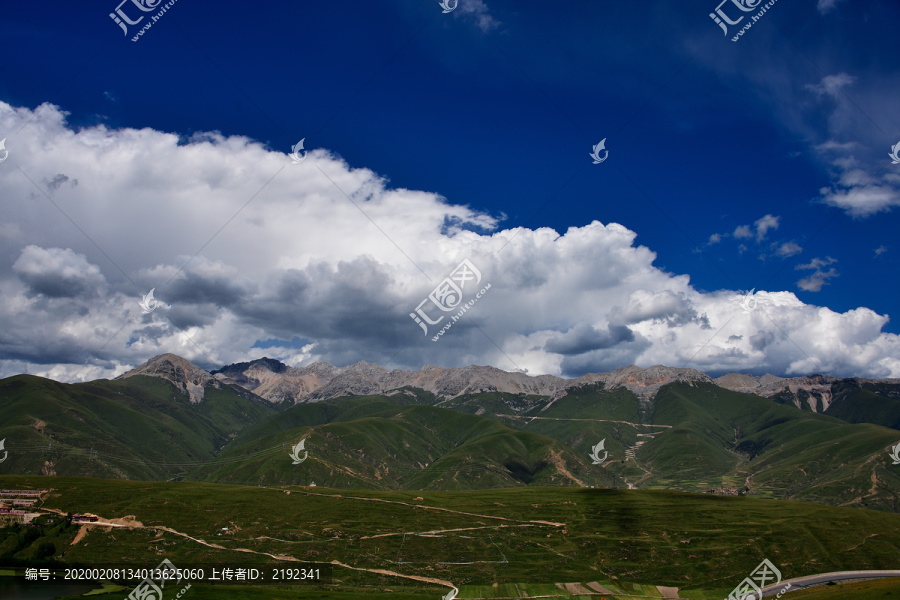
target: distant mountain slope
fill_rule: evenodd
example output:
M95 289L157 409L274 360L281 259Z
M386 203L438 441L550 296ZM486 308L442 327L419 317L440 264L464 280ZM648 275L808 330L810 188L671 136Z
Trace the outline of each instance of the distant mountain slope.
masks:
M821 375L791 378L781 378L770 375L758 377L736 374L729 374L714 380L717 385L732 390L769 398L779 403L792 405L799 409L828 414L854 423L867 422L894 428L900 427L900 379L839 378Z
M202 467L190 475L190 479L224 483L279 484L307 485L313 482L330 487L385 489L461 490L529 485L572 486L598 485L610 482L610 475L591 465L586 453L578 456L551 438L510 427L496 420L427 405L400 405L385 397L371 396L297 405L247 430L235 440L221 456L222 464ZM305 440L301 457L308 455L300 464L294 464L288 453L301 439Z
M756 376L733 373L714 379L697 370L659 366L644 368L629 366L605 373L588 374L574 379L565 379L549 375L532 376L521 373L504 371L493 367L472 365L461 368L424 367L417 371L389 370L376 364L361 362L344 367L337 367L321 361L302 367L290 367L274 359L266 358L230 365L208 372L175 355L164 353L116 379L124 379L139 374L167 379L191 396L193 402L199 402L206 386L226 385L254 400L264 399L274 406L286 407L301 402L310 402L346 396L393 394L405 389L429 393L439 403L465 396L494 392L544 398L554 401L581 387L602 384L609 390L623 388L633 393L641 401L642 411L646 409L662 387L675 382L684 382L689 384L712 383L722 388L763 397L804 410L847 417L852 422L869 422L890 426L900 425L900 409L887 409L877 404L864 409L857 405L867 396L856 394L855 390L868 392L872 399L879 397L900 402L900 379L877 380L816 375L804 377L783 378L770 375ZM830 409L837 399L844 402Z
M558 398L566 394L567 389L601 382L611 387L623 387L633 392L644 401L648 401L661 386L674 381L697 382L712 382L708 376L696 370L656 366L643 369L631 366L600 374L588 374L575 379L565 379L549 375L530 376L522 373L504 371L494 367L473 365L461 368L424 367L418 371L390 370L375 364L362 362L344 367L335 367L325 362L317 362L305 367L290 367L273 359L265 358L227 366L210 374L226 383L243 386L273 403L318 401L342 396L384 394L409 387L430 393L441 401L466 395L496 392Z
M900 432L873 424L849 424L839 419L769 402L764 399L707 385L689 388L681 383L665 387L656 398L654 422L674 426L671 430L643 446L636 455L654 474L644 485L682 480L681 489L687 489L689 480L706 480L719 474L737 488L746 486L757 493L782 498L900 511L900 470L893 466L888 455L889 446L897 442ZM670 437L676 434L682 437L679 444L673 444Z
M11 458L0 464L0 473L36 473L146 479L182 477L232 483L292 483L380 489L461 489L533 485L620 486L749 494L900 511L900 466L892 465L887 450L899 441L900 409L900 390L895 380L836 379L822 376L790 379L733 375L716 381L690 369L630 367L571 380L507 373L488 367L391 371L367 362L340 368L322 362L296 369L268 359L224 367L214 375L175 355L162 355L114 380L68 385L26 375L0 380L0 439L4 439ZM288 451L304 437L309 458L294 466ZM282 389L282 401L266 400L255 393ZM764 390L770 398L725 388ZM590 456L594 447L604 455L597 465Z
M243 386L221 381L208 372L187 360L176 355L167 353L153 358L142 365L115 378L115 381L122 381L138 375L161 378L170 382L182 393L188 395L191 403L198 404L204 399L207 389L223 390L241 396L247 400L269 406L270 404Z
M435 396L409 389L389 397L349 397L299 404L244 431L223 453L224 465L204 467L191 475L192 479L234 483L267 484L279 481L301 484L315 481L320 485L385 489L457 489L517 485L613 485L701 492L710 490L900 511L900 471L892 466L887 449L900 438L900 432L872 424L850 424L836 418L782 405L761 397L726 390L711 383L674 383L662 386L649 406L629 390L598 383L573 388L561 399L497 392L458 396L432 408ZM305 437L310 458L301 465L291 465L288 449ZM591 465L590 450L602 439L607 456L602 465ZM461 423L474 423L469 431L486 432L471 436L460 432Z
M900 431L867 423L851 424L831 416L804 411L757 396L727 390L710 383L675 383L662 386L648 407L629 390L597 384L571 388L566 396L557 400L500 394L458 397L441 405L497 418L513 426L553 438L579 455L586 455L597 441L603 439L610 458L603 468L630 486L700 492L718 489L723 493L747 493L770 497L869 507L895 511L900 510L900 466L894 466L888 454L889 447L900 442Z
M892 383L897 380L877 380L851 379L832 383L833 402L829 406L825 413L852 423L866 422L879 424L896 429L900 429L900 382Z
M10 457L0 464L0 473L65 474L96 477L137 479L163 479L183 474L188 469L214 458L218 449L247 425L276 412L261 401L251 401L224 385L213 381L204 389L202 402L193 403L188 393L164 378L139 376L117 381L98 380L90 383L66 384L28 375L20 375L0 380L0 439L5 438Z

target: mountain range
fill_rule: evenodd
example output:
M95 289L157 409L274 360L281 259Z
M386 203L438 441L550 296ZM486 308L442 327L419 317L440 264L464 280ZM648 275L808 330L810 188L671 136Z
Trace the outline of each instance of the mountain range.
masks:
M565 395L569 389L602 382L609 390L620 386L633 393L645 403L649 402L662 386L678 381L690 384L697 382L712 383L726 389L772 398L804 410L827 413L835 399L845 398L847 388L872 391L900 401L900 379L840 378L820 375L786 378L771 375L755 376L733 373L713 379L698 370L657 365L643 369L632 365L608 372L566 379L550 375L531 376L523 373L504 371L494 367L473 365L461 368L445 368L428 365L417 371L389 369L363 361L344 367L338 367L319 361L303 367L290 367L274 359L262 358L250 362L236 363L208 372L173 354L163 354L118 377L124 379L137 375L144 375L165 378L190 395L193 402L202 399L202 388L214 379L249 391L275 406L355 395L394 394L408 387L423 390L444 401L466 394L493 392L539 396L555 400Z
M526 486L623 487L753 495L900 511L900 467L894 466L888 450L900 440L900 381L819 376L785 378L732 374L714 379L694 369L628 367L573 379L512 373L481 365L458 368L425 367L418 371L392 370L364 362L341 368L322 362L293 368L269 357L207 371L178 356L165 353L115 379L69 385L24 374L0 380L0 439L5 438L10 460L0 463L0 473L85 476L126 479L175 479L260 485L310 485L362 489L455 490ZM290 451L303 440L302 452Z

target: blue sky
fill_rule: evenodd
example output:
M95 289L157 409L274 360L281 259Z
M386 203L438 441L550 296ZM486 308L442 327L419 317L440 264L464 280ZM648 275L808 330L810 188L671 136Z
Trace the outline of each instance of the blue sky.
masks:
M0 361L6 374L23 370L65 378L114 373L163 351L182 353L204 365L253 358L264 348L295 364L319 358L337 363L363 359L413 368L423 361L447 364L482 362L508 369L565 374L651 362L717 371L899 375L897 308L899 169L887 155L900 140L900 56L892 46L900 5L880 1L778 0L735 42L730 39L765 3L746 13L734 1L545 3L465 0L445 15L436 1L206 4L179 0L134 43L130 38L150 19L131 2L120 5L130 18L147 17L125 35L109 16L118 3L8 6L0 26L10 58L0 70L0 100L10 106L2 123L11 160L0 166L4 205L66 189L85 194L77 202L39 203L28 214L13 211L0 271L32 313L9 307L3 316L11 322L56 313L46 335L0 341ZM49 152L64 131L179 135L176 164L190 164L192 144L212 140L212 151L235 157L249 144L266 154L286 153L303 137L312 158L373 174L359 189L364 220L347 230L316 209L302 219L357 252L257 251L254 241L275 234L242 228L241 218L253 219L256 200L229 222L253 193L217 205L214 182L189 218L160 199L160 212L196 223L194 236L140 226L149 199L131 213L104 210L131 202L126 192L99 188L104 169L78 175L91 161ZM400 278L388 296L397 300L396 316L350 340L365 326L343 326L363 309L346 299L380 292L360 285L334 292L347 311L316 319L336 324L328 328L268 307L264 289L287 289L285 281L319 260L333 269L370 258L389 274L404 268L427 272L426 293L460 261L496 238L527 228L522 240L546 227L574 240L594 222L619 225L636 235L626 246L656 254L627 268L657 270L658 283L636 283L616 297L590 299L590 277L569 285L531 271L516 279L512 272L552 264L539 245L521 248L507 240L491 247L494 288L507 290L456 334L414 350L405 336L418 334L408 315L422 294ZM115 339L101 332L53 342L77 314L94 314L114 334L115 296L140 296L153 286L165 308ZM700 299L754 290L772 293L769 319L738 333ZM661 329L619 317L645 292L676 294L685 305L652 315ZM434 256L399 242L405 222L413 239L418 217L432 214L435 204L450 207L437 234L427 225ZM166 297L157 274L194 256L217 266L219 281L185 268L183 289ZM145 187L185 189L206 176L202 163L191 173L163 168ZM103 298L104 307L44 285L67 263L84 285L67 285ZM378 220L366 207L372 185L411 192ZM620 282L634 274L599 255L574 253L569 259ZM215 250L226 242L257 257L269 279ZM130 168L147 172L160 165L150 138ZM664 339L686 319L700 325L673 350ZM691 357L697 336L735 343ZM372 226L388 243L375 249L354 237ZM710 16L718 7L734 21L726 37ZM596 166L587 154L604 137L609 158ZM225 323L255 329L244 336L225 334ZM547 304L539 319L516 302ZM758 341L769 335L785 339L778 351ZM558 290L587 296L569 306ZM815 335L836 338L830 347L816 347ZM172 342L178 334L195 339L179 350ZM64 319L50 301L72 303ZM291 183L305 195L314 185L305 180ZM114 179L123 169L118 162L104 171ZM617 354L618 337L633 346ZM417 206L414 191L428 196Z

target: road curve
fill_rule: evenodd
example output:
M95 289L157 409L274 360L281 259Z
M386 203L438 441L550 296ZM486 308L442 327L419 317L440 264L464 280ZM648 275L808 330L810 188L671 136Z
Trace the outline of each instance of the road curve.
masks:
M825 584L832 581L836 582L845 581L874 579L892 577L900 577L900 570L860 570L856 571L846 571L825 573L800 577L782 581L777 584L771 584L761 589L763 598L777 595L787 584L791 584L789 591L797 590Z

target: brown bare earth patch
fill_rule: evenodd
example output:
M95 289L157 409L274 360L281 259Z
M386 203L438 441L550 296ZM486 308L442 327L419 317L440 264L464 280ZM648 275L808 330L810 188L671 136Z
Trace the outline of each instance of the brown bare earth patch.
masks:
M867 497L877 495L878 479L874 469L871 474L870 480L872 485L868 494L867 493Z
M657 588L664 598L674 600L679 598L678 591L679 593L679 588L675 587L657 586Z
M567 591L571 594L577 596L588 595L592 595L597 593L593 591L588 589L579 583L565 583L564 585Z
M549 461L557 470L557 471L572 481L583 487L586 487L584 483L576 477L567 469L559 451L550 451Z
M598 593L612 596L614 593L596 582L590 582L586 584L586 585L593 590Z
M144 527L142 522L136 520L135 515L125 515L124 517L118 518L107 519L106 522L130 527Z
M865 536L862 541L855 545L845 550L845 552L854 550L866 543L870 538L876 537L880 534L874 533Z
M72 542L69 544L73 546L80 542L85 536L87 532L88 528L86 525L82 525L79 530Z

